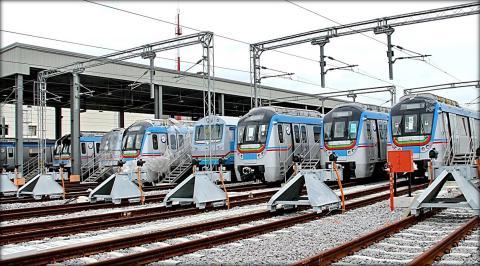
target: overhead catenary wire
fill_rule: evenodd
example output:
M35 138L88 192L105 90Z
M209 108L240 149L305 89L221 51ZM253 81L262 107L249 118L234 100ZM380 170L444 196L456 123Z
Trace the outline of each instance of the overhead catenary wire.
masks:
M82 0L84 1L93 4L108 8L133 15L139 16L145 18L172 25L176 25L176 23L162 19L150 16L120 8L89 0ZM306 60L318 63L319 61L317 60L286 52L277 50L273 50L274 52ZM215 36L232 41L248 45L251 43L227 36L223 34L217 34L216 32ZM392 84L392 83L377 77L373 77L373 75L365 73L359 69L355 73L387 83ZM184 25L180 25L181 27L195 31L202 31L202 30L188 26ZM395 85L398 87L405 87L400 85ZM334 65L332 66L339 67Z
M343 26L345 26L341 23L325 16L317 12L307 8L301 5L289 0L285 0L285 1L306 11L316 15L332 22L338 25ZM460 79L450 73L435 65L430 61L431 62L424 61L426 60L420 60L422 61L448 76L458 81L462 81ZM368 38L384 45L388 45L388 44L374 37L368 35L364 33L356 32ZM402 47L394 45L392 45L392 47L406 54L404 50L407 50ZM356 31L354 29L350 28L348 28L354 31ZM413 51L408 50L408 51L413 52Z

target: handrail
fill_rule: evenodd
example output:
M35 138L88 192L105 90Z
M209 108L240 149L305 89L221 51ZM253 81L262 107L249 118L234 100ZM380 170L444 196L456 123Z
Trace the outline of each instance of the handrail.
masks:
M39 168L38 165L38 153L36 156L29 159L24 165L23 173L23 177L28 178L30 178L30 175L35 172L38 173Z
M304 146L300 145L283 161L284 169L284 179L286 183L287 181L287 172L292 168L294 164L291 164L287 169L286 167L286 163L290 158L291 156L292 158L297 150L298 149L303 147ZM311 153L313 149L318 147L319 151L320 149L320 145L321 141L320 139L317 141L315 141L313 146L309 148L309 149L306 153L302 154L301 154L303 158L302 162L306 159L307 155L311 154ZM317 144L319 145L316 145Z

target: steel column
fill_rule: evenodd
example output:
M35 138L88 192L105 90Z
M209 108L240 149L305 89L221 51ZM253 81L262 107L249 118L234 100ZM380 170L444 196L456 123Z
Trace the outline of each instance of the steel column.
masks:
M58 139L62 137L62 109L60 106L56 106L55 109L55 138Z
M392 51L391 36L392 35L394 31L392 27L391 31L389 31L386 33L387 37L387 49L388 47L387 53L389 69L389 79L392 80L393 80L393 60L394 52Z
M16 76L16 105L15 110L16 116L15 125L16 125L15 129L16 149L15 164L20 166L17 169L20 176L23 176L23 159L24 157L23 152L24 148L23 141L23 90L24 92L23 75L18 73Z
M320 65L321 83L321 87L324 88L325 88L325 77L326 73L325 68L326 64L325 60L324 47L329 41L329 38L327 37L323 37L325 38L320 38L312 40L311 43L313 45L319 45L320 49L320 61L319 59Z
M155 119L160 119L163 115L163 90L162 86L158 85L154 85L153 87L154 93L154 107Z
M221 116L224 116L225 115L224 98L224 94L222 93L217 93L216 95L220 97L217 97L218 104L219 108L219 112Z
M122 110L118 112L118 127L120 128L124 128L125 126L125 118L124 111Z
M81 166L80 143L80 79L78 73L73 73L72 85L71 90L71 105L70 103L71 109L71 159L72 163L71 172L72 175L80 175Z

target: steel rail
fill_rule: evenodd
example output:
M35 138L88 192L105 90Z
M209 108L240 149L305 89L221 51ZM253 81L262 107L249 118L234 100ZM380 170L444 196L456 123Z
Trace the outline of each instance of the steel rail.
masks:
M30 218L37 216L45 216L49 215L62 214L79 211L99 209L106 208L116 208L134 205L138 205L140 203L130 203L125 201L120 204L113 204L109 202L85 203L80 203L60 205L56 205L40 207L25 208L19 209L14 209L2 211L2 220L8 220ZM146 203L155 203L163 201L165 194L160 194L158 195L146 195ZM255 184L250 184L246 186L236 186L229 189L229 191L236 192L254 189ZM263 184L258 184L258 188L263 188Z
M92 265L137 265L151 263L156 261L170 258L203 249L227 243L241 239L255 236L297 224L311 221L329 214L325 212L321 214L313 213L309 213L264 224L256 226L224 233L203 238L182 243L165 247L152 249L147 251L124 256L118 258L110 259L91 264ZM362 200L346 204L346 209L350 210L368 205L389 198L389 192ZM401 193L408 193L405 188Z
M411 261L407 265L411 266L416 265L430 265L436 260L442 257L446 253L462 239L471 231L479 225L480 219L478 216L475 216L447 236Z

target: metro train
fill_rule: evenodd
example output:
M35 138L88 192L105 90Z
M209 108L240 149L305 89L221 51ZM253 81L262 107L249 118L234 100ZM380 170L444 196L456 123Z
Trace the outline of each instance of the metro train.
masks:
M100 144L103 136L106 132L99 132L82 131L80 134L80 143L81 163L84 164L98 155L100 151ZM59 167L62 162L66 170L69 171L71 164L71 134L67 134L58 139L55 143L55 147L53 153L53 167Z
M413 150L413 157L416 167L415 176L425 176L428 170L429 153L433 148L438 154L437 162L441 165L463 164L466 163L468 158L472 158L476 151L480 146L479 133L480 135L480 113L476 112L470 110L459 106L457 102L436 95L424 93L426 94L408 95L401 97L399 102L391 109L389 120L389 135L388 144L389 150Z
M0 167L3 167L4 165L8 165L8 170L12 170L15 166L16 148L16 142L15 138L7 138L3 139L0 139ZM25 138L23 144L24 146L23 157L24 164L38 155L38 139L32 138ZM48 139L46 141L46 161L51 163L52 159L52 154L54 149L55 141L56 140Z
M118 161L122 159L122 140L125 129L121 128L115 128L108 132L102 137L99 150L100 150L101 157L99 161L99 167L117 166Z
M184 153L191 154L191 134L193 130L191 126L186 122L180 122L174 119L162 120L151 119L147 120L137 121L126 129L123 135L122 148L122 158L125 163L123 170L127 172L136 170L137 164L137 160L141 159L145 161L143 168L146 172L146 182L155 183L160 181L174 164L178 163L176 159Z
M334 152L337 156L337 164L343 166L343 179L371 177L373 174L376 177L386 174L385 167L387 153L388 109L381 110L381 107L365 105L356 103L351 103L342 105L336 107L326 114L323 119L324 131L324 148L322 152L322 168L330 168L329 156Z
M194 134L192 144L192 158L198 160L199 167L203 168L212 163L213 166L218 165L219 159L223 159L223 166L228 170L232 171L232 178L235 174L234 171L235 137L239 118L235 117L221 116L209 116L201 119L194 124ZM209 140L212 143L209 145Z
M256 179L268 183L278 182L286 179L289 174L293 172L292 166L294 157L307 157L313 159L320 159L320 152L309 152L314 148L320 149L322 144L321 136L323 121L319 112L300 109L287 108L274 106L263 107L255 108L251 110L239 120L238 124L237 145L237 150L235 153L235 170L238 181Z

